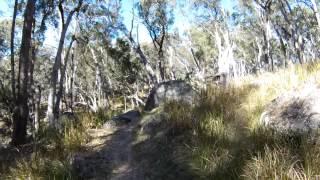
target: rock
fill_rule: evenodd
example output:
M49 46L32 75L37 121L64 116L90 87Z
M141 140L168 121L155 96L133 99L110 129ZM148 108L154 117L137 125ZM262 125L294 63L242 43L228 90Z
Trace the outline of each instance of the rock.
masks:
M299 90L293 90L286 93L273 100L267 107L261 116L260 121L264 126L270 127L278 131L285 132L308 133L317 130L320 126L320 88L313 84L311 85L307 85Z
M147 111L151 111L151 110L168 101L183 101L189 104L193 104L196 93L193 89L191 85L190 85L184 81L180 80L171 80L173 81L169 81L161 83L154 87L151 91L149 95L145 106L145 110Z
M117 125L121 125L131 123L129 122L137 121L141 118L141 114L140 112L135 110L132 110L125 113L121 114L117 116L115 116L110 120L106 122L103 126L105 128L116 127Z
M140 112L135 110L130 110L132 111L129 111L123 114L121 114L112 118L113 120L118 121L123 121L127 123L130 123L131 121L135 121L139 120L141 116Z

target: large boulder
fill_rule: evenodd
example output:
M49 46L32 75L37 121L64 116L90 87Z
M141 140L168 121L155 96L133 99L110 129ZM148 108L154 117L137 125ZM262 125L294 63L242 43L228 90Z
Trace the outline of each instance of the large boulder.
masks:
M184 81L180 80L173 80L165 82L164 82L157 85L152 89L149 95L145 106L145 111L149 111L159 106L159 105L169 101L183 101L189 104L193 104L196 93L193 89L191 85L190 85Z
M282 132L286 132L307 133L319 130L320 124L320 88L314 84L312 85L307 85L299 90L293 90L286 93L280 96L274 100L269 104L264 112L261 117L260 122L266 126Z

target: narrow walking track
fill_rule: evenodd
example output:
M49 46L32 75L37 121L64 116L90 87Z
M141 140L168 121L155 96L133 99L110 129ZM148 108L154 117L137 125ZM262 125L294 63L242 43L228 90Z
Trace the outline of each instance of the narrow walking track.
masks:
M129 123L119 127L115 127L111 128L106 127L101 129L93 130L89 130L89 134L91 135L92 139L86 146L87 151L76 156L74 165L77 173L81 178L86 179L95 179L100 180L104 179L117 180L137 180L142 178L141 173L134 165L132 151L132 145L134 138L134 129L137 127L139 120L136 120Z

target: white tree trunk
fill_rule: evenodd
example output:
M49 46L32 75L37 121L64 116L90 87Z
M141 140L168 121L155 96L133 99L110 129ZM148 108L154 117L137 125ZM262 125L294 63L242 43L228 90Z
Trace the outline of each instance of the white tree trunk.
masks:
M95 63L95 85L96 89L94 93L93 93L97 102L96 103L97 108L101 107L102 103L102 98L101 100L102 92L102 87L101 78L101 74L98 58L96 55L96 54L93 48L91 47L89 47L93 58Z

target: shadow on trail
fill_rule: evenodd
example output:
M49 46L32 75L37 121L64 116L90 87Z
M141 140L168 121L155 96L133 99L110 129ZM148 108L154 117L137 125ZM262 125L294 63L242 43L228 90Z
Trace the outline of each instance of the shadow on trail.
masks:
M120 126L113 130L106 128L95 130L89 133L93 136L91 141L87 145L87 151L83 153L76 155L74 161L73 166L76 176L80 179L124 179L122 180L130 179L134 179L134 169L132 163L132 153L133 129L138 125L138 120L136 120L124 125Z
M140 125L136 130L135 137L135 144L133 147L133 153L136 164L143 174L143 179L168 179L166 180L174 179L178 180L199 179L196 172L188 163L185 156L189 154L184 153L186 148L185 143L185 136L182 134L175 134L170 126L166 122L160 111L160 115L156 113L146 114Z

